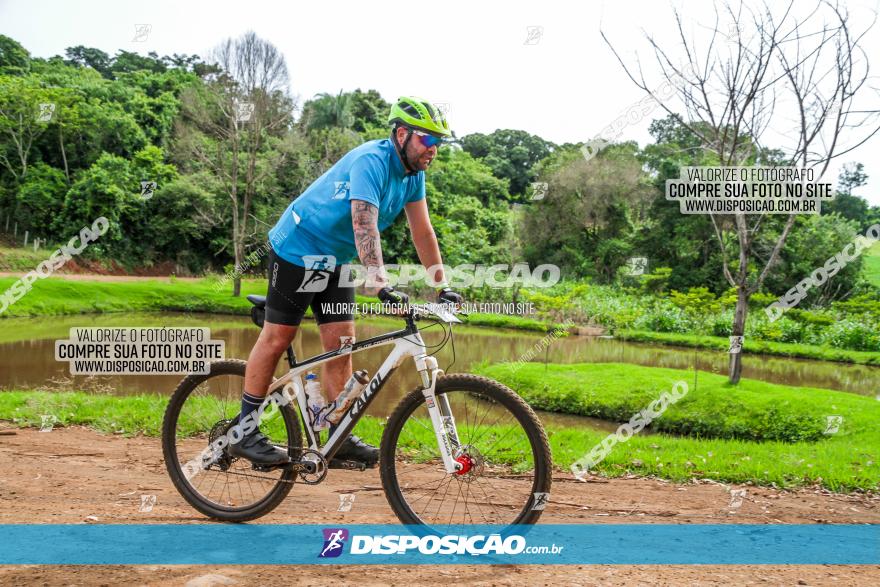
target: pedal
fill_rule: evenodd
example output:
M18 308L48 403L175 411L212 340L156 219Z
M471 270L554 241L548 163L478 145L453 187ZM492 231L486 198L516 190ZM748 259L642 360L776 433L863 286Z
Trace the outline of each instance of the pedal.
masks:
M367 464L359 461L332 459L329 463L329 469L342 469L363 471L368 468ZM374 463L370 468L375 467Z

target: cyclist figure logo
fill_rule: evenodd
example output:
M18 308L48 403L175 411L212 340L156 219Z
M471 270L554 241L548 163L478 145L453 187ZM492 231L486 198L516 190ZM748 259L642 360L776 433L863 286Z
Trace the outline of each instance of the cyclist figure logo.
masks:
M350 181L335 181L334 184L335 190L332 199L344 199L347 197L350 190Z
M322 529L324 537L323 548L318 558L326 558L337 557L342 553L344 542L349 538L349 533L347 529L336 528Z
M544 510L546 506L549 496L549 492L534 492L534 503L531 510Z
M302 258L306 269L303 281L297 289L297 292L309 292L314 293L324 291L327 287L329 276L334 270L336 265L334 256L328 255L303 255Z

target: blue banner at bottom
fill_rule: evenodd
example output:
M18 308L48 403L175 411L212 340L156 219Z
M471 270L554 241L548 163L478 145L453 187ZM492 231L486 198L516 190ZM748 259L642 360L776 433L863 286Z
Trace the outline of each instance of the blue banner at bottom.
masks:
M880 525L618 525L456 526L346 525L253 525L200 524L196 525L0 525L0 564L224 564L228 565L323 564L802 564L880 564Z

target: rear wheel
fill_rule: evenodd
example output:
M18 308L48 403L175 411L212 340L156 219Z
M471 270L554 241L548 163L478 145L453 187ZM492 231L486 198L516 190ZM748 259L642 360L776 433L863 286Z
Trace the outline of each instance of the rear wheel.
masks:
M185 378L174 392L165 413L162 432L163 451L167 470L177 490L198 511L210 517L226 521L241 522L261 517L276 508L292 489L296 475L291 467L264 472L255 471L247 460L231 457L225 447L207 469L203 467L201 457L212 442L227 432L240 412L246 362L238 359L213 362L208 375L191 375ZM273 417L271 408L267 408L261 421L260 429L274 445L284 448L295 460L299 458L302 445L300 425L291 404L279 407Z
M446 473L421 387L408 394L389 418L381 443L380 471L388 502L403 524L534 524L541 515L550 490L552 465L549 444L542 426L531 408L514 392L497 381L463 373L438 377L434 394L448 398L461 446L455 458L465 466L454 474Z

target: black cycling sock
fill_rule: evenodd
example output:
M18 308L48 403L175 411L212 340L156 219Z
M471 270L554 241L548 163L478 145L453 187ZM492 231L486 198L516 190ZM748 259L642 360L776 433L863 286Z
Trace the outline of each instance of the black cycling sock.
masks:
M265 398L252 395L245 391L242 397L241 412L239 422L241 424L247 416L259 408ZM256 430L258 426L254 426L254 430ZM259 425L258 421L254 424Z

